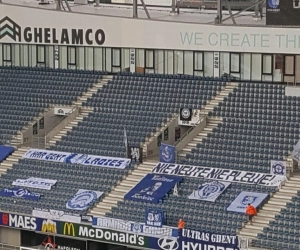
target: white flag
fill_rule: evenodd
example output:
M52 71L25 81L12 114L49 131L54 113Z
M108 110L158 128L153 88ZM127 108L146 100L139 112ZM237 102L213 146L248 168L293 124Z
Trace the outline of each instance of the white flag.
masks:
M127 148L128 142L126 129L124 127L124 144L127 151Z
M178 187L177 182L174 187L173 194L174 196L178 196Z

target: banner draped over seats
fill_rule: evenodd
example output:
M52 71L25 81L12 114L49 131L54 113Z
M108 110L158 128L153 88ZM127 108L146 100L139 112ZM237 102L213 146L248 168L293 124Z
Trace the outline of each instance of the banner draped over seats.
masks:
M1 162L7 158L7 156L11 154L14 150L14 148L10 146L0 146L0 162Z
M176 183L180 182L182 179L182 177L171 176L165 175L148 174L138 183L126 194L125 193L124 199L131 200L147 202L154 203L158 203L160 199L161 199L174 187Z
M227 208L227 211L231 211L239 213L245 213L247 207L249 203L253 206L257 208L269 195L265 193L261 193L251 192L242 191L232 202Z
M284 176L269 174L249 172L237 170L223 169L214 168L197 166L174 164L162 163L160 162L153 168L152 173L182 176L192 177L199 178L213 179L221 181L236 182L244 183L249 184L256 184L266 186L278 186L286 181L286 177Z
M189 199L201 200L214 202L225 190L230 184L230 182L222 182L216 181L212 181L210 182L206 182L202 184L197 188L190 194Z
M77 193L66 203L66 207L67 209L78 210L83 210L87 209L91 206L102 196L103 192L98 191L94 191L90 190L79 189Z
M31 177L27 179L18 179L14 181L13 181L12 185L17 186L27 187L41 189L47 190L51 190L51 187L56 184L57 180L46 179L40 178Z
M103 167L114 168L125 169L130 163L130 159L122 158L110 157L98 156L82 154L70 153L55 151L36 149L30 149L23 155L23 159L24 158L49 161L60 162L75 164L89 165Z
M8 188L10 189L5 189L1 191L0 192L0 196L11 197L22 198L30 200L34 200L36 201L40 199L41 195L42 194L32 192L26 189L16 188Z

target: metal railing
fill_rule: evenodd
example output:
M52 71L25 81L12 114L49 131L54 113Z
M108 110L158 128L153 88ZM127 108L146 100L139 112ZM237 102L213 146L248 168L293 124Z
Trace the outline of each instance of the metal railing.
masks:
M20 246L14 246L6 244L0 243L0 250L20 250Z

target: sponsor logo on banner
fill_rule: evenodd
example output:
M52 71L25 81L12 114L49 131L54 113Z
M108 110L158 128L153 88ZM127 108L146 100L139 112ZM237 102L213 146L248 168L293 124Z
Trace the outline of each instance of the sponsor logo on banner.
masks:
M109 229L117 230L118 231L134 233L141 235L149 236L153 237L170 236L176 237L177 235L177 229L173 227L165 226L159 227L149 226L144 223L140 223L128 221L106 217L93 217L93 219L92 226L96 228Z
M45 179L41 178L37 178L31 177L32 178L24 179L18 179L15 181L13 181L12 185L16 186L20 186L34 188L47 190L51 190L52 186L56 184L57 180Z
M195 189L189 197L189 199L203 200L208 201L214 202L219 196L221 194L225 191L225 190L230 184L229 182L225 182L213 181L211 182L207 182L202 184L196 189Z
M41 219L35 218L29 216L25 216L13 214L1 213L1 225L10 227L26 229L31 230L38 230L38 225L41 221Z
M102 29L98 29L94 30L89 28L90 29L71 29L61 28L41 27L37 28L22 26L19 25L9 17L6 16L0 20L0 39L7 37L16 42L20 42L42 44L53 44L76 45L82 45L84 44L92 46L93 45L103 45L105 41L105 34Z
M57 227L56 222L55 222L52 220L48 219L46 220L47 219L43 220L42 224L42 228L41 231L44 232L56 234L57 232Z
M11 188L9 189L5 189L1 191L0 192L0 196L11 197L23 198L25 199L32 200L36 200L36 201L40 199L41 195L41 194L31 192L28 190L20 188Z
M47 209L34 208L32 212L32 216L48 219L62 221L70 222L79 223L81 222L81 218L79 214L65 213L67 212L57 210Z
M42 160L48 161L61 162L76 164L88 165L104 167L124 169L130 164L130 160L125 158L107 157L98 156L81 154L61 152L59 151L55 151L35 149L29 149L23 156L23 158Z
M157 227L161 227L163 226L164 216L164 212L162 210L158 209L156 209L148 208L147 210L146 208L145 225L150 226Z
M50 236L49 237L48 235L47 240L43 241L42 244L44 247L44 248L49 249L49 248L51 249L55 249L57 248L57 244L53 243L53 242Z
M171 250L193 250L191 249L202 250L214 249L223 250L227 249L234 250L239 250L238 245L239 244L237 236L209 233L211 232L197 231L186 229L182 229L182 236L176 237L162 237L156 240L152 238L149 241L148 248L152 249Z
M81 237L86 238L95 239L106 242L125 244L137 246L142 247L147 247L148 244L146 236L124 232L120 232L109 230L105 230L97 228L93 228L89 226L79 225L78 230L78 234L74 234L77 236L75 237Z
M103 192L89 190L79 189L77 193L74 196L74 197L67 202L66 207L67 209L78 210L85 210L92 206L98 199L102 196Z
M175 146L165 144L161 144L160 149L160 162L171 163L175 163L175 157L176 151Z
M179 244L177 240L178 239L170 238L162 238L158 239L158 247L159 245L160 249L165 250L177 250L179 248Z
M174 185L182 180L182 177L171 176L163 175L148 174L138 183L126 194L125 193L124 199L131 200L141 201L154 203L158 203L160 199L162 199L174 186Z
M249 203L253 206L257 208L269 195L265 193L261 193L251 192L242 191L232 202L227 208L227 211L238 212L236 213L241 213L245 214L246 209Z
M286 177L284 176L268 174L260 173L256 173L237 170L222 169L205 167L175 164L159 163L153 168L152 173L182 176L192 177L196 178L215 179L220 181L235 182L251 184L256 184L266 186L278 186L286 181Z
M81 248L74 247L74 245L77 243L73 243L74 241L74 239L71 240L73 241L71 246L69 245L70 246L63 244L64 245L58 244L53 243L56 242L61 241L56 237L54 242L53 238L50 236L48 236L42 243L41 245L45 247L44 248L49 250L50 249L68 250L80 250ZM63 241L64 242L66 242L65 238ZM77 239L76 242L78 242Z
M286 175L286 162L284 161L276 161L272 160L271 163L271 174L278 175Z
M63 234L66 235L71 236L75 236L75 228L73 223L65 222L63 228Z

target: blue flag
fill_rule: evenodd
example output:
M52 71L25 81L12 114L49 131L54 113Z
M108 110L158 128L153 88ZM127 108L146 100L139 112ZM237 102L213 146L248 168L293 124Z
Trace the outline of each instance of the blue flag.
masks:
M160 199L161 199L174 187L176 183L180 182L182 179L182 177L165 175L149 174L147 174L144 178L131 189L124 197L124 199L131 200L147 202L154 203L158 203Z
M11 197L23 198L25 199L32 200L36 200L36 201L40 199L41 195L42 194L36 193L30 192L30 191L25 189L19 188L11 188L9 189L5 189L1 191L0 192L0 196Z
M161 144L160 149L160 162L167 163L175 163L175 146L165 144Z
M149 208L147 209L146 210L145 221L145 225L155 227L161 227L163 226L164 216L164 212L160 209L155 209Z

